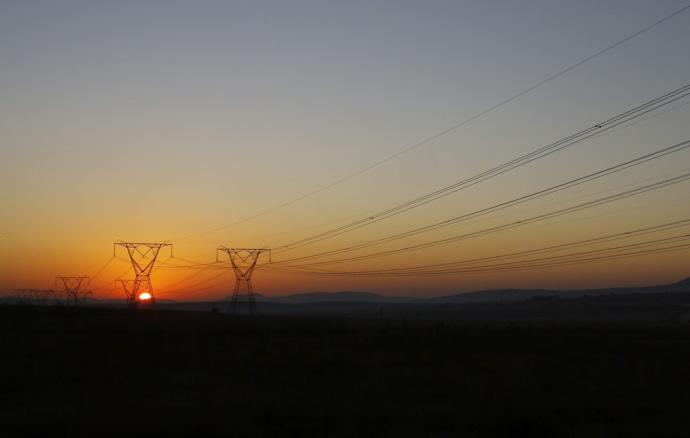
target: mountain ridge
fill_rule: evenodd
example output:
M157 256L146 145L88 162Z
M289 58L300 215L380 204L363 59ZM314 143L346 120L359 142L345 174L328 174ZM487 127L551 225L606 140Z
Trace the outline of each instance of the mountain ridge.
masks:
M514 288L482 290L452 294L429 298L413 297L391 297L372 292L354 291L320 292L297 293L281 297L269 297L257 294L257 301L272 302L295 303L344 302L358 302L362 303L371 302L425 302L435 304L445 303L523 301L538 299L561 298L577 298L585 296L595 296L617 294L636 293L690 291L690 278L686 278L677 282L662 285L619 287L608 288L559 290L553 289L522 289Z
M511 302L525 301L543 299L563 299L610 295L634 294L639 293L690 292L690 278L686 278L670 284L647 286L615 287L611 288L558 290L550 289L521 289L515 288L480 290L426 298L418 297L404 297L388 296L374 292L362 291L312 292L298 293L276 297L255 293L257 302L287 304L338 303L410 303L445 304ZM116 304L122 300L91 298L87 301L93 303ZM16 301L14 297L8 294L0 297L0 303ZM158 302L174 304L193 301L159 299ZM231 300L231 295L218 300L208 300L221 302L225 300Z

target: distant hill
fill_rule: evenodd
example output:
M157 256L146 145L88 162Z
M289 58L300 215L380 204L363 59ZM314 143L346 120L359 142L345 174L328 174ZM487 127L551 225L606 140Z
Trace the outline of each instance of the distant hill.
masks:
M329 302L346 302L350 303L355 302L367 303L378 302L386 302L400 300L397 298L392 298L369 292L341 291L343 292L316 292L296 294L280 297L264 297L266 296L257 297L259 301L268 301L290 303L306 303Z
M390 297L371 292L351 291L301 293L278 297L271 297L255 293L257 302L280 305L328 303L337 305L339 303L358 304L399 304L406 303L429 304L498 303L503 302L507 303L525 301L607 296L629 294L642 294L690 292L690 277L667 285L662 285L643 287L629 287L571 290L529 289L503 289L466 292L431 298L399 297ZM196 306L206 307L211 303L218 306L223 305L232 298L229 296L220 301L198 302L180 302L163 298L156 301L160 304L183 305L192 304ZM124 300L114 299L99 299L89 298L85 305L122 305ZM16 301L13 295L8 293L0 296L0 304L6 303L10 304Z
M501 290L491 290L462 293L433 298L429 300L438 303L468 303L491 302L508 302L529 300L538 297L552 296L556 294L554 291L537 289L503 289Z
M431 302L463 303L496 302L509 302L551 298L579 298L585 296L595 296L640 293L681 292L690 292L690 277L679 282L666 285L662 285L643 287L629 287L573 290L524 289L513 289L491 290L455 294L430 299Z
M675 288L679 288L681 289L690 291L690 278L685 279L671 285Z
M258 302L268 302L290 304L325 303L397 303L414 302L421 303L425 302L434 304L449 303L457 304L468 303L514 302L545 299L564 298L579 298L585 296L595 296L636 293L673 292L690 292L690 278L672 284L643 287L630 287L591 289L568 290L532 289L503 289L466 292L431 298L399 297L390 297L375 293L353 291L300 293L279 297L270 297L255 293Z

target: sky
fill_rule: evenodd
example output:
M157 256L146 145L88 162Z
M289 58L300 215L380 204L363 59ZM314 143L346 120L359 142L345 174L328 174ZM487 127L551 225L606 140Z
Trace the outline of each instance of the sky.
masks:
M256 216L354 173L411 146L535 84L686 6L686 1L664 0L530 1L361 1L342 2L188 1L3 1L0 11L0 291L52 287L56 275L89 275L96 298L121 297L114 280L131 276L125 250L112 251L114 241L173 242L173 254L163 250L152 276L158 298L197 300L224 297L232 290L234 276L227 265L199 269L200 264L216 262L216 247L278 247L370 215L496 166L690 83L690 11L686 11L512 101L397 158L290 205ZM494 205L690 139L688 98L633 123L391 219L297 249L272 254L273 263L310 255L394 234ZM309 291L362 290L402 296L433 296L480 289L511 287L581 288L668 283L690 276L688 249L651 255L557 267L434 276L380 277L325 276L259 267L254 276L255 290L270 296ZM554 219L474 239L396 255L326 265L321 268L342 272L410 267L522 251L690 218L690 182L680 184ZM404 247L515 221L690 172L690 151L685 150L576 188L426 234L346 254L353 255ZM689 232L690 227L644 238L661 238Z

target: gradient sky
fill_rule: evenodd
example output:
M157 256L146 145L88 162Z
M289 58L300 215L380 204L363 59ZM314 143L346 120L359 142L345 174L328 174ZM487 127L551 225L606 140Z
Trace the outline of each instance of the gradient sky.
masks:
M237 226L215 229L307 193L409 146L520 91L685 6L686 1L350 1L346 2L172 1L0 1L0 290L52 286L55 275L93 275L111 256L114 240L174 241L176 256L211 263L216 246L277 246L335 226L441 187L568 135L690 82L690 12L684 13L489 114L395 160L308 199ZM690 104L614 132L396 218L293 252L298 255L336 248L451 217L543 188L690 138ZM670 282L690 276L690 251L551 269L427 278L328 278L257 271L255 290L271 295L318 290L369 290L394 295L431 295L498 287L589 287ZM484 238L398 256L331 267L346 270L416 265L527 249L690 217L690 184L686 183L600 208ZM482 228L576 203L690 170L690 152L682 152L615 176L409 242L418 242ZM159 270L152 276L159 298L198 299L226 296L233 285L231 273L211 280L219 271L203 272L184 282L194 271ZM98 297L121 296L112 283L128 266L117 258L93 281Z

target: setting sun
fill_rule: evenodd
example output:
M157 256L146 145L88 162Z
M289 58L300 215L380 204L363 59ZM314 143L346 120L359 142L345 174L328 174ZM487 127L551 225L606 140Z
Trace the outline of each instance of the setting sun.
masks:
M150 293L146 292L142 293L138 296L139 300L144 301L150 300L152 297L152 295Z

